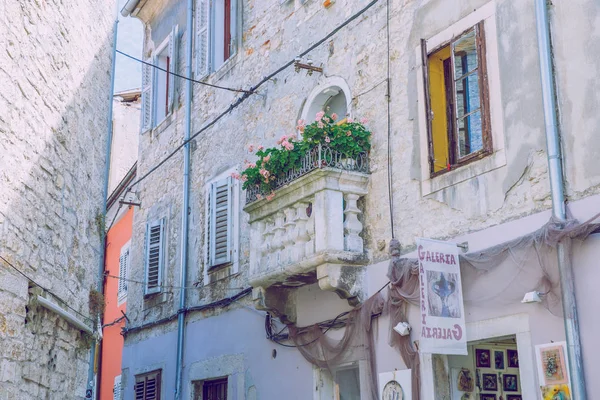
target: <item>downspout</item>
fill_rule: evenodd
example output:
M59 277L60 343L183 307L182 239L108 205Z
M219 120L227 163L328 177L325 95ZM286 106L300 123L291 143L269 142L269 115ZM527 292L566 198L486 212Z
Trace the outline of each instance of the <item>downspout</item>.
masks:
M105 160L104 183L102 197L102 208L101 212L103 222L106 218L108 190L111 155L113 132L113 104L116 61L116 53L118 26L118 10L117 8L113 31L111 78L109 93L109 107L107 119L107 134L105 156ZM95 358L100 356L100 340L96 339L90 351L90 356L88 372L88 383L86 393L86 399L98 398L98 382L95 378ZM96 290L102 294L104 287L104 277L106 238L105 226L100 231L100 245L101 243L98 271L98 281ZM98 320L98 325L101 326L101 314Z
M535 0L542 90L542 94L545 122L549 174L554 218L562 222L566 221L566 215L562 161L557 118L557 104L553 77L554 73L552 60L548 14L546 0ZM572 394L572 399L586 400L586 389L582 358L574 282L574 277L570 254L570 239L566 238L558 244L557 251L564 319Z
M178 328L176 366L175 399L178 400L182 398L182 379L185 324L186 288L188 260L189 212L189 183L190 161L190 144L188 141L191 134L191 119L192 83L189 79L185 81L185 110L184 139L186 143L183 150L184 156L183 191L182 220L181 266L180 279L180 299L178 313ZM192 73L193 13L193 0L187 0L186 47L186 76L191 77Z

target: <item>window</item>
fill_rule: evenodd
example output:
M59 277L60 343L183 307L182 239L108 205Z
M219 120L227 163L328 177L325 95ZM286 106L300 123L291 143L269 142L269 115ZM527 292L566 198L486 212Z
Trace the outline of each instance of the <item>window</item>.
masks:
M483 22L480 23L440 47L429 52L424 39L422 43L422 48L426 97L430 171L432 175L444 172L489 154L492 150L485 57L485 46Z
M156 371L141 375L136 375L135 380L135 400L160 400L161 374L161 370Z
M156 48L151 57L145 60L147 63L155 65L157 68L147 64L143 64L142 79L142 93L141 128L143 132L153 128L162 122L174 109L175 85L175 77L171 72L176 73L178 26L174 26L170 35L165 39L161 45Z
M233 202L233 185L231 176L217 181L210 184L208 188L206 211L206 221L207 265L209 269L232 262L233 245L233 214L232 210Z
M119 375L114 378L113 395L113 400L121 400L122 398L121 378L121 375Z
M146 241L146 257L145 280L145 295L161 292L164 256L164 219L160 219L147 224Z
M335 372L334 399L337 400L361 400L360 391L360 385L359 366L352 366L354 367L340 369Z
M227 400L227 390L228 380L226 376L225 378L195 382L193 383L194 389L194 400Z
M196 71L197 77L202 78L214 71L218 70L224 63L234 55L237 49L237 8L238 0L197 0L196 7Z
M128 275L130 268L130 242L122 247L119 260L119 269L118 292L118 303L120 303L126 299L127 295L127 283Z

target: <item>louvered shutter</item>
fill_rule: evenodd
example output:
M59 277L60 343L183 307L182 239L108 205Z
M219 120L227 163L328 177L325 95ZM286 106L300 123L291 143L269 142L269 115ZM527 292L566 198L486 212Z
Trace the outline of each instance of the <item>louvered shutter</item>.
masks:
M205 77L209 72L209 27L210 23L209 14L209 0L197 0L196 5L196 77L199 79Z
M209 215L210 221L208 230L209 242L209 267L213 267L231 262L231 254L232 210L232 177L211 184L209 199Z
M152 128L153 120L153 111L152 107L153 103L152 98L152 87L154 71L152 65L142 64L142 86L141 123L141 132L143 133ZM146 62L150 63L152 59L145 59Z
M425 39L421 39L421 49L422 65L424 96L424 102L428 142L428 156L430 169L430 173L434 173L434 151L433 144L432 121L431 103L429 85L429 67L427 47L427 43Z
M119 260L119 269L118 292L118 299L119 301L123 300L126 296L127 292L127 282L129 267L130 259L129 252L130 254L130 249L129 245L122 247L121 254Z
M161 376L160 371L157 371L146 375L136 376L135 391L135 400L160 400L160 382Z
M120 400L122 399L121 392L121 375L119 375L114 378L113 395L113 399L116 400Z
M161 291L164 250L164 218L147 224L146 263L145 294L157 293Z
M175 25L172 30L169 40L169 70L171 73L167 78L169 80L168 89L169 87L168 98L168 113L172 112L174 108L174 103L176 90L176 81L175 76L173 73L177 73L178 43L178 25Z

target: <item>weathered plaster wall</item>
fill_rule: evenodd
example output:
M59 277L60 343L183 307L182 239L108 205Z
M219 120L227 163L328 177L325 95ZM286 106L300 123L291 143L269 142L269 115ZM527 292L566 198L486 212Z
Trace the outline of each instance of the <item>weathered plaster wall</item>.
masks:
M115 10L113 1L98 2L84 0L75 5L68 2L4 2L0 5L0 124L0 254L37 282L51 290L84 315L88 315L88 295L90 287L96 287L100 248L98 216L102 205L108 108L110 100L110 75L113 19ZM84 398L85 393L89 352L80 332L54 314L29 303L28 281L0 261L0 399Z

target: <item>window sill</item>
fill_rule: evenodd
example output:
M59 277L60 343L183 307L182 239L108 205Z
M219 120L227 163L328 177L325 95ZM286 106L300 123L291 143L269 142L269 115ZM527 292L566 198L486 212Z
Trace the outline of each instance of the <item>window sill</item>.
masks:
M216 70L212 72L208 76L205 81L212 83L218 82L220 80L234 68L237 64L238 57L239 51L238 51L226 61Z
M151 131L152 131L152 135L153 137L157 136L163 132L171 123L172 121L172 117L175 113L171 112L160 121Z
M144 309L149 309L164 303L168 301L168 297L167 293L163 292L159 292L157 293L156 293L144 295Z
M421 189L423 197L441 190L450 187L478 176L502 167L506 165L506 154L504 149L498 149L493 153L479 160L475 160L454 170L435 175L422 181Z

